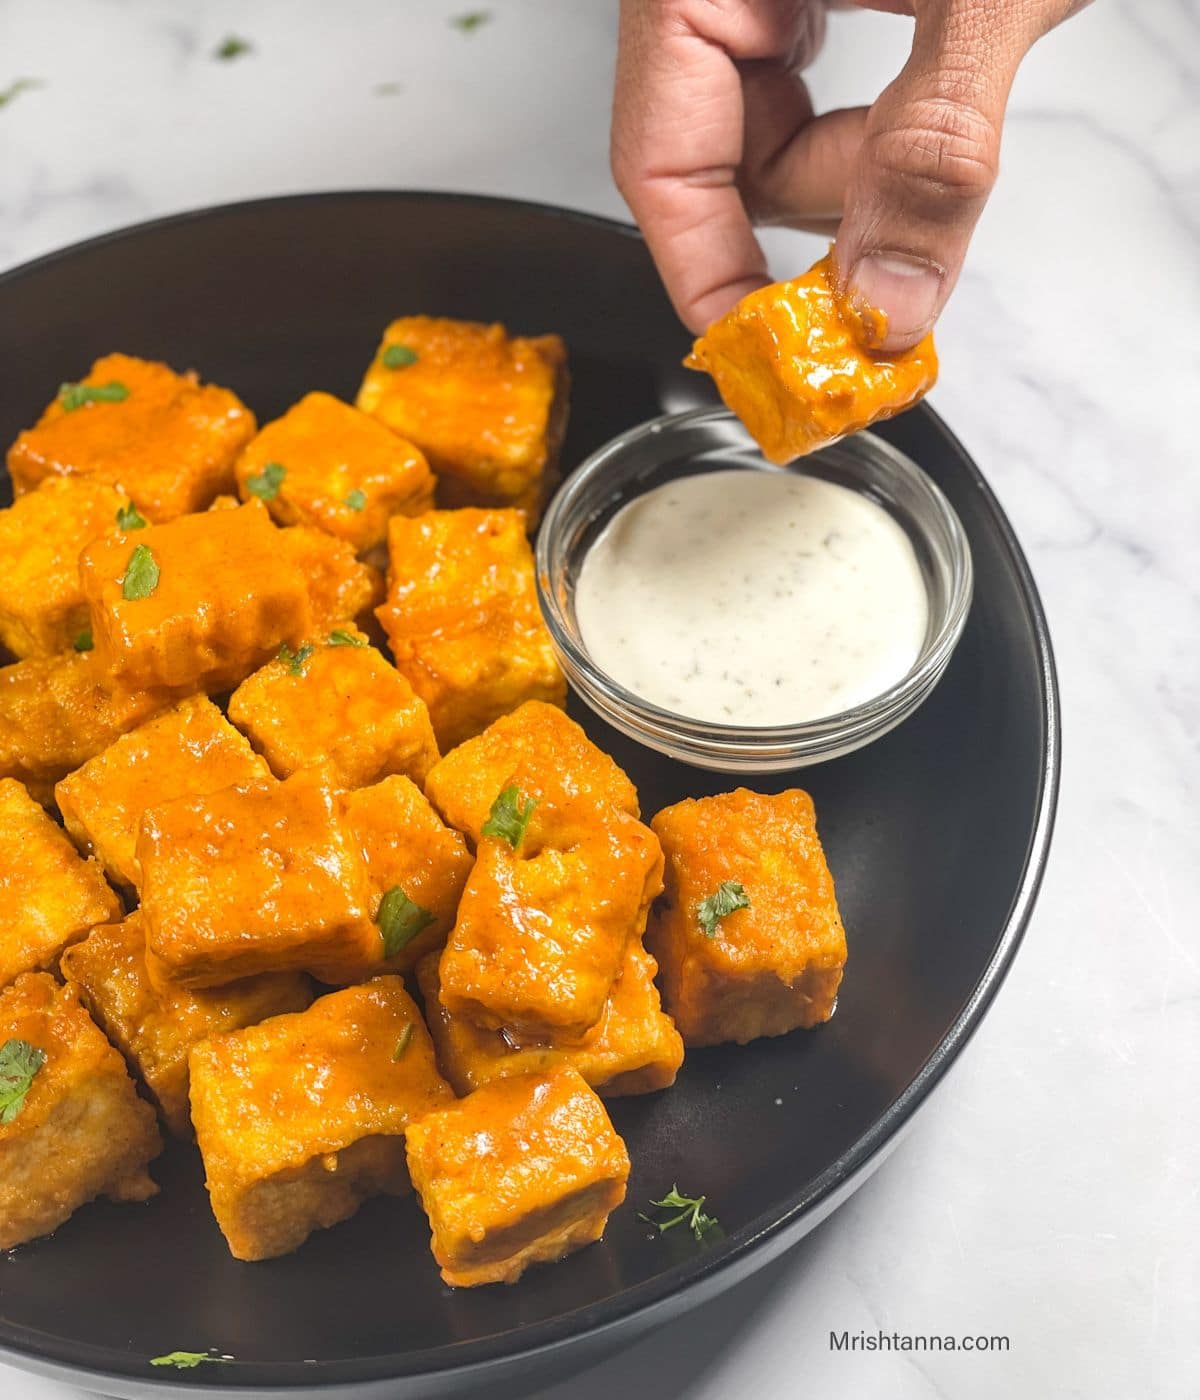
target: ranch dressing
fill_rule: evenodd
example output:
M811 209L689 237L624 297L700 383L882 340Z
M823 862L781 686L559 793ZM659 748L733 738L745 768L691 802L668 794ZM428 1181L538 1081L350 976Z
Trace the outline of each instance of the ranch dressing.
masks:
M809 475L721 469L668 482L622 507L586 554L575 593L576 615L584 642L597 665L633 693L665 709L695 719L755 727L797 723L828 716L873 699L906 675L922 649L928 626L928 595L914 548L900 525L877 503L848 488Z

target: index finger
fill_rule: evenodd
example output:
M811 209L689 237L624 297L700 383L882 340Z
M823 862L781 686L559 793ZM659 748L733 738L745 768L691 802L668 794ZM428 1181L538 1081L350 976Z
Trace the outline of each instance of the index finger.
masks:
M739 72L729 53L663 7L624 3L622 13L612 137L612 162L615 181L641 228L678 315L697 334L749 292L768 281L766 263L736 183L743 145L743 97Z

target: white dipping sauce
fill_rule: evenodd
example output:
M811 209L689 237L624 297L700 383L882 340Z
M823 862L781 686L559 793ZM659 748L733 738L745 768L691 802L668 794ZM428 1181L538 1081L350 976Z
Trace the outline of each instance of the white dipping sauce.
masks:
M660 707L691 718L747 726L783 725L829 716L874 698L907 674L923 647L928 625L928 596L918 561L905 531L882 507L852 490L809 475L722 469L669 482L628 503L616 514L584 558L575 594L575 609L584 642L597 665L629 690Z

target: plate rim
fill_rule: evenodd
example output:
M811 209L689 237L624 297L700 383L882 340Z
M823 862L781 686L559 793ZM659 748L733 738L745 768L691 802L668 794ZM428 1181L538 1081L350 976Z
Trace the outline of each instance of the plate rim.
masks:
M897 1142L982 1022L1007 975L1026 932L1045 873L1054 828L1061 775L1061 705L1056 664L1044 607L1028 562L1007 514L970 454L934 409L924 402L914 409L945 443L981 495L1018 584L1038 662L1040 714L1044 738L1033 825L1019 881L995 948L956 1018L898 1099L820 1175L787 1199L786 1207L767 1210L718 1244L608 1298L520 1329L428 1350L306 1362L235 1362L208 1372L212 1382L146 1374L146 1358L125 1355L118 1346L98 1348L33 1333L14 1341L20 1330L0 1319L0 1361L61 1379L133 1386L139 1393L223 1390L233 1394L371 1387L394 1381L472 1374L502 1363L526 1362L600 1336L611 1329L674 1303L681 1309L716 1291L714 1280L787 1247L845 1199ZM118 227L50 251L0 272L0 288L66 260L112 243L219 216L250 215L276 207L385 200L401 203L446 203L528 213L592 227L643 243L639 230L628 222L547 202L459 191L358 187L273 195L199 206ZM85 1350L95 1361L77 1359Z

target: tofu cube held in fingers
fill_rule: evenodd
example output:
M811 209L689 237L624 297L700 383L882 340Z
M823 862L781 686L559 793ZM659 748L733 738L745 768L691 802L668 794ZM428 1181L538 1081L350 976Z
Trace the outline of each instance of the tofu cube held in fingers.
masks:
M192 1049L190 1060L192 1113L213 1211L234 1257L245 1260L265 1259L293 1251L315 1230L346 1220L370 1195L407 1193L410 1184L405 1162L404 1136L410 1125L454 1098L437 1070L428 1033L400 978L387 976L319 998L306 1012L272 1018L254 1027L211 1037Z
M431 1113L410 1127L407 1137L408 1169L432 1228L432 1249L444 1280L455 1287L516 1282L529 1265L556 1260L600 1238L610 1213L624 1200L630 1158L599 1099L576 1072L567 1068L548 1076L527 1075L497 1080L447 1108Z
M94 541L80 556L80 580L89 609L97 657L125 684L188 692L200 689L215 692L237 683L285 644L298 645L312 627L312 610L306 577L280 542L281 533L256 501L236 509L212 510L121 536Z
M35 426L21 433L8 452L8 467L18 495L51 476L82 475L120 486L149 520L161 523L204 508L218 495L232 489L234 458L256 430L254 417L233 393L215 385L202 385L194 373L178 374L164 364L113 353L97 360L81 384L64 385Z
M418 979L440 1067L459 1095L465 1095L497 1079L528 1073L546 1074L564 1066L575 1069L604 1098L653 1092L671 1086L684 1059L683 1043L669 1016L663 1012L654 979L657 965L636 938L627 947L623 968L597 1023L579 1044L561 1043L553 1038L517 1044L504 1032L482 1028L463 1016L450 1014L440 1002L439 955L435 952L423 957L417 968Z
M87 1015L73 988L61 986L47 973L27 974L0 994L0 1251L53 1232L82 1205L103 1194L117 1201L144 1201L158 1190L148 1174L148 1164L162 1149L152 1107L138 1096L121 1057Z
M382 934L372 962L356 969L343 968L333 981L349 981L376 971L408 972L425 953L442 947L454 921L473 859L459 833L445 826L416 786L408 777L392 776L375 785L346 793L341 799L344 822L365 858L370 886L370 914Z
M625 959L628 943L643 932L650 903L661 889L662 854L655 834L635 819L616 811L601 815L585 812L572 819L554 817L544 826L526 804L531 821L508 840L484 833L439 967L441 1004L453 1015L462 1016L487 1029L510 1031L517 1039L553 1037L563 1042L579 1042L599 1021Z
M39 488L20 497L9 508L0 510L0 639L16 657L45 656L72 649L90 650L90 628L87 606L79 585L78 560L81 550L96 537L116 531L118 515L128 500L118 488L91 478L69 477L47 479Z
M557 477L558 460L567 423L569 383L565 346L559 336L509 337L503 326L421 316L398 319L386 328L379 350L360 387L356 405L423 450L438 478L438 496L441 506L513 506L523 509L533 527Z
M0 987L5 985L22 973L55 966L64 949L94 926L120 917L122 905L95 861L82 859L66 835L17 781L0 778Z
M311 985L304 973L266 973L209 990L196 990L151 977L141 913L135 912L119 923L101 925L63 954L62 973L106 1036L117 1047L155 1100L171 1133L186 1140L192 1136L188 1095L188 1052L209 1035L253 1025L269 1017L306 1008L312 1000Z
M114 740L173 703L170 692L128 687L112 679L93 652L78 654L73 651L50 657L32 657L0 670L0 777L13 777L24 783L36 800L48 806L53 800L55 783L109 746Z
M339 819L337 799L316 774L302 773L284 782L229 788L207 796L178 799L145 812L136 848L148 945L168 976L189 987L215 986L264 971L316 970L325 965L369 965L381 937L369 914L370 891L364 859Z
M130 889L140 883L135 847L143 812L179 797L206 795L236 784L245 785L270 779L267 763L253 752L246 738L234 728L207 697L194 695L117 740L58 784L55 797L67 830L82 850L97 857L112 880Z
M542 618L536 594L533 559L519 511L434 511L415 518L393 517L389 529L388 597L377 613L389 639L396 665L427 705L441 749L446 750L482 731L494 720L530 699L565 705L566 685Z
M766 796L741 789L717 796L681 802L660 812L651 822L666 856L665 892L651 919L646 942L659 963L664 1003L688 1046L747 1041L821 1023L832 1016L846 958L846 941L832 879L818 835L812 798L799 789Z
M315 636L291 653L270 661L241 684L230 699L229 714L280 779L307 768L323 768L333 785L347 789L366 786L394 774L404 774L421 783L439 755L429 713L406 679L350 623L323 636Z
M315 392L306 395L280 418L265 425L243 450L235 466L241 498L264 500L273 517L283 525L304 524L317 527L351 544L359 554L385 542L389 517L395 514L415 515L433 507L434 479L422 452L377 420L326 393Z
M591 742L584 730L560 708L540 701L529 701L490 724L486 730L447 753L432 769L426 781L426 793L446 821L477 843L497 794L511 785L536 804L543 822L549 812L562 811L574 804L591 804L598 810L614 808L637 818L640 812L635 786L615 761Z

